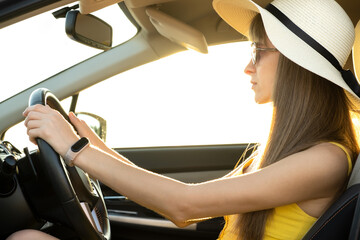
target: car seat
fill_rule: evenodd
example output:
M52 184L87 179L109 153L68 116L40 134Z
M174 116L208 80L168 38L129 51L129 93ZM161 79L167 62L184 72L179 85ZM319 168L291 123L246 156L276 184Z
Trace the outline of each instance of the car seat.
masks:
M303 240L359 240L360 238L360 164L360 156L359 156L350 177L347 189L314 224L304 237Z

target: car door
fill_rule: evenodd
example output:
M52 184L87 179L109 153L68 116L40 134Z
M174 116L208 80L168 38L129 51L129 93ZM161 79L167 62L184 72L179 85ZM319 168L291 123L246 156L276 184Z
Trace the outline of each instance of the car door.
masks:
M154 172L188 183L195 183L202 182L224 176L232 169L242 154L248 146L247 144L234 144L232 145L185 146L115 149L120 153L132 161L137 165ZM179 228L161 216L135 203L105 186L101 186L103 191L108 211L112 226L112 239L216 239L224 223L223 218L216 218L194 224L182 229Z
M236 43L210 48L210 55L204 55L188 51L174 55L115 76L80 93L77 99L76 112L95 114L106 120L106 141L108 145L140 167L188 183L198 183L222 177L231 171L245 153L250 154L254 144L259 142L266 136L271 116L271 106L259 106L254 103L249 81L240 69L245 66L248 59L246 55L242 60L242 67L239 60L234 61L239 53L233 50L240 47L245 51L247 43ZM216 239L224 223L223 218L216 218L194 224L182 229L179 228L158 214L135 203L104 185L102 187L112 226L112 239ZM229 58L220 64L222 58Z

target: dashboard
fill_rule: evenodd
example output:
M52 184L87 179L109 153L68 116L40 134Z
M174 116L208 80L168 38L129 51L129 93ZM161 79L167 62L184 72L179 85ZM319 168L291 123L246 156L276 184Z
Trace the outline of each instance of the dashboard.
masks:
M28 168L31 163L30 158L30 153L26 150L24 150L25 154L23 154L13 145L9 142L3 140L0 144L0 205L1 209L0 226L0 239L2 239L11 233L26 226L30 228L39 226L42 223L36 219L28 203L26 195L23 191L23 187L21 186L18 173L19 173L20 169L27 170L22 172L29 172ZM29 167L33 170L33 165Z

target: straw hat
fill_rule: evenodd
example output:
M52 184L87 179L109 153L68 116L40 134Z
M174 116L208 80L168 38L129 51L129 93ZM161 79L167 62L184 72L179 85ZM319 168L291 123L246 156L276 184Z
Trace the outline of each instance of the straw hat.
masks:
M360 86L357 80L350 70L342 70L351 52L355 39L355 31L352 22L346 13L336 1L332 0L275 0L265 7L261 7L253 1L249 0L214 0L213 5L218 14L231 26L238 31L246 36L249 36L249 27L254 16L259 12L263 20L266 33L273 45L285 56L297 64L310 71L336 84L346 90L351 99L359 110L360 104ZM358 24L357 41L355 45L354 58L359 61L360 53L360 24ZM360 77L360 70L356 71L358 77ZM354 60L355 67L357 66Z
M354 68L356 76L359 80L360 76L360 40L360 20L357 24L356 29L355 27L356 35L353 50L353 56Z

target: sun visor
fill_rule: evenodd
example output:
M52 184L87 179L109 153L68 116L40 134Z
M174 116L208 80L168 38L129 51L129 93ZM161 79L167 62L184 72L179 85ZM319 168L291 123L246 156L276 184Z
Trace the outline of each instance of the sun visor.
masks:
M120 2L124 0L80 0L79 2L80 10L81 14L88 14L103 8Z
M198 30L156 9L152 7L146 9L146 12L149 17L151 22L160 34L172 41L188 49L192 49L202 53L208 53L208 45L206 41L205 36Z
M149 6L159 4L171 2L176 1L174 0L126 0L126 6L129 8L140 8Z

